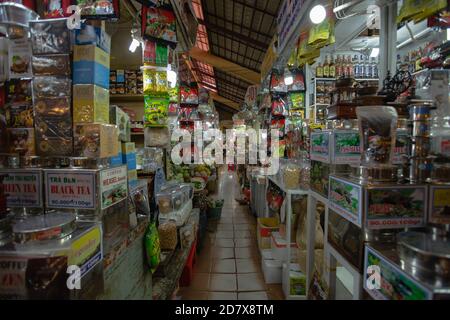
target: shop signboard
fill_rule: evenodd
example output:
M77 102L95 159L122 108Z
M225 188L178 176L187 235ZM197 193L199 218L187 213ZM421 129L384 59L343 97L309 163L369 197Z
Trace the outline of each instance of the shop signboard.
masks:
M433 223L444 224L450 224L450 185L430 185L429 210L429 221Z
M377 187L365 189L365 201L366 227L369 229L387 229L413 227L420 227L424 225L425 218L426 214L427 190L425 186L391 186L387 187Z
M385 256L367 245L365 249L364 269L363 286L366 291L373 299L380 300L427 300L432 299L433 294L430 290L419 283L413 278L401 270L398 266L393 263ZM374 270L374 265L379 271L378 275L368 274L368 268ZM379 277L379 281L372 281L373 277Z
M320 132L315 132L311 133L310 143L311 145L311 149L310 156L311 160L318 161L326 163L330 163L330 132L326 131L322 131Z
M20 170L9 169L7 170L0 170L0 175L5 175L3 182L3 190L6 196L6 203L7 207L43 208L42 185L42 171L38 170Z
M107 208L127 198L128 194L128 190L127 177L128 175L126 166L120 166L120 167L108 169L100 171L100 184L101 206L102 210Z
M96 171L70 170L52 170L45 172L46 202L48 208L84 209L96 209L96 199L95 195L96 189Z
M102 260L103 256L102 247L102 232L100 226L96 226L78 238L74 240L71 246L71 253L69 257L69 265L76 265L80 267L81 278L82 277L95 267Z
M361 186L350 182L343 179L332 176L329 177L329 194L330 208L343 217L361 228L363 195Z
M300 19L303 14L304 7L304 0L284 0L280 10L277 18L278 32L278 52L280 52L284 49L290 38L293 34L297 26L300 22Z
M360 146L360 139L359 132L354 130L334 130L333 135L332 152L331 161L335 164L359 164L361 159Z

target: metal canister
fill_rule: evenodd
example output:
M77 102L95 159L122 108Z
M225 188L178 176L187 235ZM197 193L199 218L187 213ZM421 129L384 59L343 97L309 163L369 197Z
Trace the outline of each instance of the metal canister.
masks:
M431 124L430 120L422 120L420 121L413 121L410 123L411 131L411 136L414 137L430 137Z
M43 163L43 159L41 157L37 156L25 156L20 158L20 167L25 168L41 168Z
M432 163L431 159L427 158L415 157L411 157L410 161L409 172L409 181L412 183L424 183L430 178L432 169Z
M427 120L431 118L431 110L433 106L433 101L425 100L413 100L411 105L409 105L410 120L415 121L420 121Z
M20 168L20 159L19 155L12 155L8 157L8 167L14 169Z
M430 137L412 137L411 140L411 156L414 157L426 157L429 155L431 147L431 141Z
M68 157L52 157L51 159L52 163L52 167L57 168L68 168L70 165L70 158Z
M431 181L437 183L449 183L450 181L450 164L448 163L433 163L432 169L431 172Z

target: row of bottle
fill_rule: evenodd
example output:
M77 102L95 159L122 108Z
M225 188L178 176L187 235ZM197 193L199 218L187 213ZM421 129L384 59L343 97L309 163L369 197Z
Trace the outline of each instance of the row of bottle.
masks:
M369 57L362 55L355 55L352 59L351 55L337 55L336 60L332 54L331 59L327 55L324 63L319 63L316 69L316 78L328 78L353 77L357 79L378 79L378 64L377 59L373 57L370 59Z

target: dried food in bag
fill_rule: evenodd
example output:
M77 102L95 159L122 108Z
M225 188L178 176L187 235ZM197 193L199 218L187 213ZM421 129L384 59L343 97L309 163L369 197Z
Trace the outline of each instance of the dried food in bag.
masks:
M145 146L148 147L166 147L170 142L170 133L168 128L166 127L147 127L144 132L145 140Z
M81 14L82 18L98 19L102 19L119 18L119 0L77 0L76 3L81 10Z
M70 30L68 29L66 17L61 19L30 21L31 35L32 49L34 55L57 54L69 54L71 45L70 36Z
M180 85L180 95L181 99L180 103L183 105L198 105L199 101L199 98L198 87L196 83L186 84L184 83Z
M68 9L72 2L71 0L43 0L43 8L44 12L43 14L43 18L48 19L61 18L70 16L73 13L68 13Z
M71 106L71 102L69 97L65 97L63 98L49 98L35 99L34 104L34 111L36 117L58 117L70 115Z
M368 106L366 107L358 107L356 110L358 120L360 135L362 158L362 164L368 165L370 166L382 164L391 164L396 138L397 119L398 119L397 111L393 107L379 106Z
M177 45L176 23L176 19L175 15L173 11L165 8L151 8L144 5L142 8L141 17L142 15L142 34L145 39L152 40L167 44L173 46Z
M9 148L8 153L17 154L24 156L32 156L36 155L35 140L35 132L34 128L11 128L7 130L8 140L8 144Z
M167 126L169 101L168 97L157 97L145 96L144 101L145 99L145 108L144 112L145 126L148 127L160 127Z
M12 79L7 82L6 91L6 99L7 103L23 103L25 102L30 103L32 100L32 79Z
M168 221L170 222L166 222L159 225L158 230L160 242L161 250L174 250L176 247L178 243L178 236L176 223L172 221Z
M282 116L287 115L287 105L285 99L279 96L275 96L277 97L273 97L272 102L272 115L277 116Z
M44 98L61 97L66 97L71 96L72 84L71 79L65 77L49 76L38 76L33 78L33 95L34 99Z
M148 227L145 236L145 241L144 239L147 262L151 272L154 273L156 270L160 262L160 258L161 250L158 230L156 226L155 222L151 222Z
M272 70L270 84L270 91L276 93L286 93L287 91L287 87L284 81L284 75L276 70Z
M17 103L9 104L6 108L6 120L9 127L14 128L32 128L34 123L33 107L31 103L25 103Z
M292 92L299 91L304 91L306 90L304 73L303 74L303 70L297 68L290 71L293 77L293 84L288 86L288 91Z
M168 85L167 76L167 72L165 71L157 71L156 74L156 93L164 95L168 93L169 90Z
M290 106L290 110L303 109L305 108L305 93L303 92L292 92L289 94Z
M66 114L65 116L57 117L35 117L35 127L36 133L43 137L72 137L72 118L70 114Z
M70 56L68 55L63 54L59 55L34 56L33 56L32 60L32 64L33 74L36 75L61 76L68 76L71 74L70 65Z
M135 209L137 215L144 215L150 217L151 214L149 202L148 187L147 183L144 180L144 183L140 183L137 187L131 190L129 196L132 203Z
M28 39L17 39L12 41L11 39L8 52L9 70L9 79L29 78L32 77L31 60L32 56L31 47Z
M62 137L58 137L50 138L41 136L37 132L36 141L36 154L43 157L54 156L72 156L73 150L73 139L70 137L66 138Z
M157 88L156 90L157 86L156 84L157 80L156 73L157 73L156 69L147 68L143 68L143 88L144 94L150 95L151 94L156 94Z

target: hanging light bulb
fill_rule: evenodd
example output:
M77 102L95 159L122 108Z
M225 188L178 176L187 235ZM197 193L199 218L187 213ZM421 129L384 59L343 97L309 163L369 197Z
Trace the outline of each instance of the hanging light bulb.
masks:
M293 84L294 80L292 72L287 68L286 69L284 73L284 81L285 85L289 86Z
M140 46L140 42L138 40L134 39L132 39L132 41L130 45L129 50L130 52L134 53L139 46Z
M316 24L320 24L321 23L325 20L326 16L326 10L324 6L322 5L315 5L311 10L309 15L312 22L312 23Z
M167 70L167 79L170 84L171 88L175 88L177 83L177 73L175 71L171 70Z

